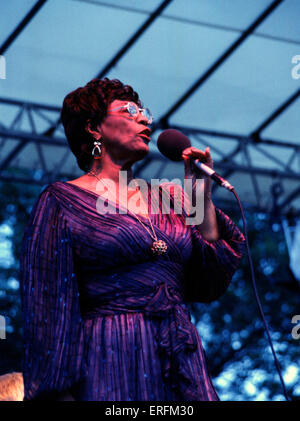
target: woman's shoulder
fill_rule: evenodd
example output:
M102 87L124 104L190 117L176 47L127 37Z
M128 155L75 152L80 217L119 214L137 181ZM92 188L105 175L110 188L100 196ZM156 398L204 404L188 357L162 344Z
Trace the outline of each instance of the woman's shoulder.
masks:
M46 184L42 186L40 191L39 196L44 195L42 196L49 195L53 191L55 191L60 188L61 184L61 182L57 181L55 182L51 182L53 183Z
M40 194L49 195L58 199L61 197L64 198L66 197L66 193L70 190L69 187L72 187L72 184L67 182L61 181L56 181L45 185Z
M41 204L41 205L46 201L50 201L57 202L57 196L56 192L58 192L61 185L57 184L59 182L54 182L43 186L42 187L36 199L35 204Z
M34 211L41 211L51 206L51 208L56 208L60 207L63 202L64 196L63 190L62 183L58 181L56 181L43 186L40 191L35 201L34 206Z

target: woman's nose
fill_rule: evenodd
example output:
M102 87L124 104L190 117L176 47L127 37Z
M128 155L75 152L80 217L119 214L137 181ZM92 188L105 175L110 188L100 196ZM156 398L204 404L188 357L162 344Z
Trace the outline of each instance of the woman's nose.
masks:
M147 117L140 112L139 113L137 117L137 122L139 123L143 123L147 125L148 124L148 120Z

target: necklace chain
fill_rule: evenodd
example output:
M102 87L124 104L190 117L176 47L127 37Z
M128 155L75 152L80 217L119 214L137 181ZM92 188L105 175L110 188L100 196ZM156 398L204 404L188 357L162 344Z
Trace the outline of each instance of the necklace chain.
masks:
M167 252L167 246L166 242L162 240L158 240L158 239L154 230L150 217L147 215L153 234L153 236L149 230L135 213L131 211L127 208L128 210L140 223L149 234L152 239L154 241L152 245L151 249L154 255L161 255ZM95 176L103 185L105 187L103 182L101 178L99 178L96 174L89 170L88 175L90 175ZM135 186L137 187L136 183L135 181Z
M154 230L150 217L147 214L147 217L149 221L153 234L153 236L149 230L135 213L128 209L129 212L132 213L145 229L149 234L151 238L155 240L156 241L158 241L158 239ZM89 175L95 176L103 185L105 187L103 182L102 179L97 176L97 175L90 171L88 174ZM135 185L137 188L136 182Z

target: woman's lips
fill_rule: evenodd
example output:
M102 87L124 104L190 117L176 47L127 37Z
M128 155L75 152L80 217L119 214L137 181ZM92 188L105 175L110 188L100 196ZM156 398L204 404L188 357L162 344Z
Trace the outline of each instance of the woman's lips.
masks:
M140 134L142 133L138 134L138 136L146 140L148 144L150 141L150 137L149 137L145 134Z

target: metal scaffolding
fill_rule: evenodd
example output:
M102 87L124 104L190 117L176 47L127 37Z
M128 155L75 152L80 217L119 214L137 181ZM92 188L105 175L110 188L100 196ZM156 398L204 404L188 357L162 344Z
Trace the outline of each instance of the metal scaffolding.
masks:
M270 115L248 134L231 133L224 131L209 130L201 127L190 127L169 124L170 118L223 64L284 0L275 0L265 9L214 62L169 108L153 127L153 134L171 127L181 131L191 138L198 147L209 146L214 154L214 167L224 177L246 179L254 198L252 208L264 212L275 212L283 215L291 211L293 207L297 207L295 215L300 215L299 199L300 195L300 156L299 152L300 144L289 140L281 141L264 137L262 132L284 113L300 97L300 88L275 109ZM74 160L70 162L70 151L59 116L60 107L9 98L0 97L0 104L10 107L15 115L9 125L0 119L0 179L7 182L34 183L43 185L61 178L69 178L78 172ZM162 13L172 0L165 0L151 13L139 28L107 63L96 76L100 78L105 76L143 35ZM169 166L174 165L157 152L151 151L147 158L135 165L136 175L142 176L151 165L153 175L159 176L162 171L166 172ZM0 48L0 54L6 51L38 12L46 1L37 2L7 38ZM271 164L262 167L255 164L251 156L254 151L266 159ZM222 140L229 140L233 142L231 151L226 153L222 149ZM27 145L33 145L30 154L25 152ZM37 130L37 121L44 126L42 131ZM22 170L27 170L27 176L22 175ZM274 154L274 149L278 148L279 154ZM40 177L34 176L40 170ZM294 166L298 159L298 168ZM227 199L219 197L225 203ZM59 152L52 152L59 147ZM218 190L214 184L213 190ZM17 173L14 169L21 169Z

